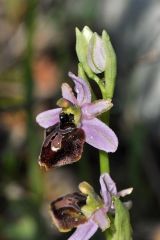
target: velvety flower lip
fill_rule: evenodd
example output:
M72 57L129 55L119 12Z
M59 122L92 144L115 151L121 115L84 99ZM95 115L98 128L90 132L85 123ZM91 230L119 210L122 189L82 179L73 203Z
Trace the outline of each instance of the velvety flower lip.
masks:
M105 124L96 117L102 113L109 110L113 105L110 99L106 100L101 99L93 102L91 102L91 92L89 86L86 81L77 76L70 72L69 71L69 76L73 81L75 85L75 89L76 97L70 86L66 83L62 83L62 98L66 99L72 103L76 107L80 109L81 113L80 121L76 127L80 127L84 130L86 137L86 142L94 147L107 152L115 152L118 146L118 141L117 137L110 127ZM61 108L57 108L40 113L36 118L36 120L39 125L45 128L52 126L58 122L59 122L59 115L62 110Z
M100 176L101 194L103 202L103 206L101 207L92 214L88 221L83 224L80 224L75 231L68 240L89 240L94 234L97 231L98 227L103 231L110 227L110 221L108 217L107 218L107 214L113 207L112 200L112 196L118 197L123 196L123 197L131 193L133 189L134 188L130 188L117 192L116 186L114 182L108 173L105 173Z

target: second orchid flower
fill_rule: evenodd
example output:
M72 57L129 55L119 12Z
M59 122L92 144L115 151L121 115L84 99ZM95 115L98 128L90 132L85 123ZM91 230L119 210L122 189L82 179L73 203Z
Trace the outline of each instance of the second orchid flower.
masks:
M101 196L97 195L91 185L86 182L82 182L79 186L80 192L76 192L59 198L51 203L51 215L54 223L61 232L68 232L73 228L77 228L75 232L71 236L68 240L89 240L94 234L99 227L103 231L110 228L111 221L108 215L109 213L113 215L112 218L116 214L115 209L114 202L114 198L118 200L120 196L121 198L131 193L133 189L129 188L118 192L116 186L114 182L108 173L100 175ZM123 206L124 210L127 207Z

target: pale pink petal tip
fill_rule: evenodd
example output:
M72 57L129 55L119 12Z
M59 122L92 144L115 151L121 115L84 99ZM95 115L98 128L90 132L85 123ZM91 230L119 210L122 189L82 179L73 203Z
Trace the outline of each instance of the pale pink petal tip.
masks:
M71 87L66 83L63 83L61 88L62 90L62 97L68 100L74 104L77 104L77 100L76 97L75 97Z
M75 85L75 90L77 94L77 101L78 105L82 106L82 105L86 103L90 103L91 101L91 94L89 86L86 81L77 76L70 72L68 74L70 78L74 81Z
M113 105L110 99L109 100L105 100L101 99L103 100L98 100L93 102L93 103L86 104L83 106L82 107L83 116L85 119L89 119L93 118L98 115L102 114L102 113L107 111L110 110Z

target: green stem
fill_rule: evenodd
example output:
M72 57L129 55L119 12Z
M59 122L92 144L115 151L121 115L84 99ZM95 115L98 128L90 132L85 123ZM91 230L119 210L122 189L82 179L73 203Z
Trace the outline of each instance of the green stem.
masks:
M90 78L96 82L99 87L101 91L102 97L104 99L108 99L113 97L114 88L115 84L115 76L114 79L112 79L110 78L107 85L107 91L106 88L106 82L105 85L104 85L102 80L97 76L94 74L92 75L85 66L85 69L84 69L88 76ZM109 161L109 157L107 153L103 151L99 151L100 167L100 173L104 173L105 172L109 173L110 172ZM103 122L109 125L109 121L110 113L109 111L105 113L104 112L101 119ZM105 76L105 79L108 76L109 70ZM79 73L83 78L82 72L79 72ZM84 72L83 73L84 75Z
M100 172L101 174L106 172L109 173L110 173L110 169L109 158L108 154L105 152L100 150L99 153L100 168ZM104 123L109 124L109 119L110 113L109 111L104 113L103 112L101 119Z
M95 81L99 87L101 92L102 96L103 99L107 99L106 91L105 86L103 82L98 76L91 72L88 66L86 65L82 66L84 67L84 70L89 78Z
M107 44L107 48L109 49L110 56L110 60L108 63L108 67L104 74L105 82L105 87L103 87L103 91L101 90L102 95L103 99L112 99L114 91L115 86L116 68L116 57L113 48L109 41L109 48ZM108 173L110 172L109 161L109 157L107 153L102 151L99 151L100 165L100 172L102 173L106 172ZM110 111L107 112L102 115L102 121L105 123L109 125Z
M110 173L110 169L109 158L108 154L105 152L100 150L99 153L100 168L100 172L101 174L106 172L109 173ZM109 124L109 112L105 113L104 113L102 118L101 119L104 123Z
M99 151L99 155L100 165L100 172L103 173L107 172L108 174L110 172L109 159L109 157L107 153L103 151Z
M86 67L84 70L82 64L79 63L78 66L78 76L83 78L84 80L88 82L87 76L96 82L99 87L101 91L102 97L103 99L107 99L107 96L105 87L102 81L99 77L94 74L91 74ZM109 161L109 157L107 153L103 151L99 151L100 167L100 172L103 173L107 172L108 173L110 172ZM109 123L109 112L105 113L104 112L102 117L103 118L101 118L104 123ZM91 88L92 95L94 98L95 100L95 95L92 89ZM87 75L86 77L85 73L86 71Z
M99 86L99 87L101 91L102 97L103 99L107 99L107 97L106 90L102 81L98 76L94 75L92 78Z

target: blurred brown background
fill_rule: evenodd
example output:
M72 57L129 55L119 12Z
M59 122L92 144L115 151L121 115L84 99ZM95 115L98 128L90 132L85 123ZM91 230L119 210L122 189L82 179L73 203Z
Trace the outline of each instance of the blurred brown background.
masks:
M0 240L37 240L66 239L71 234L59 234L52 225L48 210L49 203L57 197L77 189L77 184L83 180L89 181L99 191L98 155L96 150L86 145L83 157L78 163L45 173L40 170L37 161L43 137L43 130L36 124L35 119L36 114L46 109L54 108L57 100L61 93L60 88L62 81L70 81L66 73L70 70L77 73L77 60L75 52L75 35L74 30L76 26L81 29L86 25L99 33L104 29L108 31L117 54L118 68L116 89L113 101L114 105L111 116L111 125L119 137L119 149L115 154L111 154L111 174L119 189L134 186L134 192L131 197L133 201L133 206L131 210L131 218L135 240L160 240L160 164L159 160L160 152L160 4L159 0L83 0L79 1L69 0L0 0L0 126ZM92 239L104 239L100 230Z

